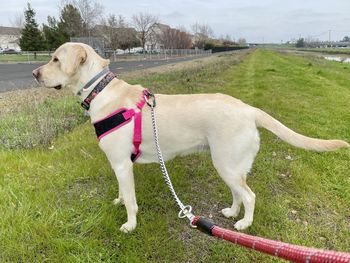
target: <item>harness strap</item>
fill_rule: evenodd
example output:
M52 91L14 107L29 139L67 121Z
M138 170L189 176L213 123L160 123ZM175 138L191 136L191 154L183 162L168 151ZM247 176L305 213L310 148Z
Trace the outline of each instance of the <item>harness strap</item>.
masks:
M126 124L130 122L134 114L134 109L128 110L126 108L122 108L115 111L113 112L104 118L92 124L94 125L97 138L100 140L105 136L118 129Z
M142 109L146 102L145 98L149 98L150 94L148 90L144 90L141 97L140 101L136 105L138 109L137 110L133 109L129 109L123 108L117 110L113 112L104 118L93 123L98 140L100 140L105 136L118 129L131 121L134 116L134 126L133 143L134 149L131 155L131 160L134 162L141 154L140 146L142 141Z

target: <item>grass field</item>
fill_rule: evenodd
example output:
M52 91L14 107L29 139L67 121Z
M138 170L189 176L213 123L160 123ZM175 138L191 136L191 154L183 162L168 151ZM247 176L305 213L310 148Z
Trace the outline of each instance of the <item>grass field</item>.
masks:
M20 131L0 147L0 262L242 262L284 262L274 258L214 239L190 228L187 222L177 219L178 211L164 183L157 164L135 165L136 192L139 206L138 228L130 234L119 233L119 227L127 220L124 207L116 207L111 203L117 194L117 181L103 153L99 150L92 127L81 118L82 110L74 106L74 101L63 98L38 101L39 107L33 118L47 109L53 113L46 116L47 120L64 118L69 125L66 132L58 128L51 134L56 139L35 143L36 147L18 143L34 137L37 132L44 133L45 129L25 128L32 120L27 107L21 107L0 117L0 135L4 136L13 129L26 130L29 136L22 138ZM208 63L194 62L190 66L161 73L134 75L127 79L132 83L140 83L156 92L171 93L221 92L237 97L250 104L261 108L295 130L309 136L325 138L340 138L350 141L350 116L349 112L350 90L350 66L311 57L305 57L259 49L243 55L224 55ZM350 176L349 149L323 153L309 152L295 148L282 142L269 132L261 129L261 148L247 182L257 196L254 224L245 233L297 244L350 252ZM192 204L196 212L213 220L223 227L232 228L234 220L223 218L219 211L231 203L230 191L219 178L210 161L208 153L175 158L167 163L175 187L184 202ZM61 122L51 121L54 126L60 126ZM56 114L58 108L64 108L61 114ZM17 140L14 147L9 146L13 140Z
M34 54L17 54L19 55L11 54L0 54L0 62L23 62L42 61L47 61L52 57L48 55L39 54L35 57L34 58Z

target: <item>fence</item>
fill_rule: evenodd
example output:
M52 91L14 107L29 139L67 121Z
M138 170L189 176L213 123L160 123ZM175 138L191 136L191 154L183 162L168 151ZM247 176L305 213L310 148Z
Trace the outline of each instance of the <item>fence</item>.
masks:
M144 54L142 51L132 52L125 51L124 53L111 50L101 51L97 51L102 57L110 59L113 63L114 61L129 60L165 60L173 58L184 57L194 57L207 56L213 53L211 50L191 49L163 49L159 50L147 51L146 50ZM23 51L10 54L0 55L0 62L28 62L28 63L36 61L39 62L46 62L50 60L52 55L54 51Z
M135 52L131 52L125 51L124 53L120 53L116 51L103 51L101 55L106 58L110 59L111 61L128 60L165 60L173 58L182 57L208 56L208 55L212 54L212 50L190 49L161 49L159 50L145 51L145 54L141 51Z

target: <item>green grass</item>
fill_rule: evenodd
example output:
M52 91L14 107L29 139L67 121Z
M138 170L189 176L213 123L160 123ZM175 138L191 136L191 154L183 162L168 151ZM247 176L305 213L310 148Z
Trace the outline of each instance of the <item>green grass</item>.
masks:
M218 240L191 229L186 221L177 219L177 209L163 181L157 164L135 165L136 190L139 207L138 228L130 234L122 234L118 229L126 220L125 208L113 206L111 201L117 196L117 181L104 155L98 148L93 129L90 124L86 123L53 140L54 148L36 147L32 149L0 149L0 261L19 262L234 262L281 262L274 258ZM342 64L306 57L294 56L266 50L257 50L247 55L242 62L234 55L226 55L210 64L197 63L193 68L135 78L129 82L139 83L157 92L180 93L220 92L232 95L271 114L295 130L310 136L326 138L342 138L350 141L349 112L350 91L349 84L350 69ZM248 181L257 198L254 223L245 233L297 244L350 252L350 204L349 150L325 153L307 152L285 144L268 132L261 130L261 148ZM221 226L233 228L233 220L224 218L217 211L230 205L231 199L229 191L211 165L209 154L204 153L174 159L167 164L175 187L184 203L191 203L197 213L211 218ZM22 113L12 119L21 118Z
M50 57L52 56L39 54L35 57L34 58L34 54L28 54L30 55L24 54L17 54L19 55L13 54L0 54L0 62L23 62L42 61L48 61L52 58Z
M50 147L53 139L59 134L70 131L74 127L86 121L87 117L82 115L80 106L77 102L76 98L70 97L65 97L57 99L46 99L42 102L25 105L19 110L20 114L16 111L11 111L5 115L1 116L0 123L0 144L7 149L15 149L31 148L38 146Z

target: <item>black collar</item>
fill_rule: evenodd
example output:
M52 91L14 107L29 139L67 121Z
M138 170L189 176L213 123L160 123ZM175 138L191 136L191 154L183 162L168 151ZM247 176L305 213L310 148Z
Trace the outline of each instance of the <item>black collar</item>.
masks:
M84 109L89 110L91 101L97 96L97 94L101 92L116 76L111 72L105 75L105 76L94 88L86 98L81 104L81 105Z

